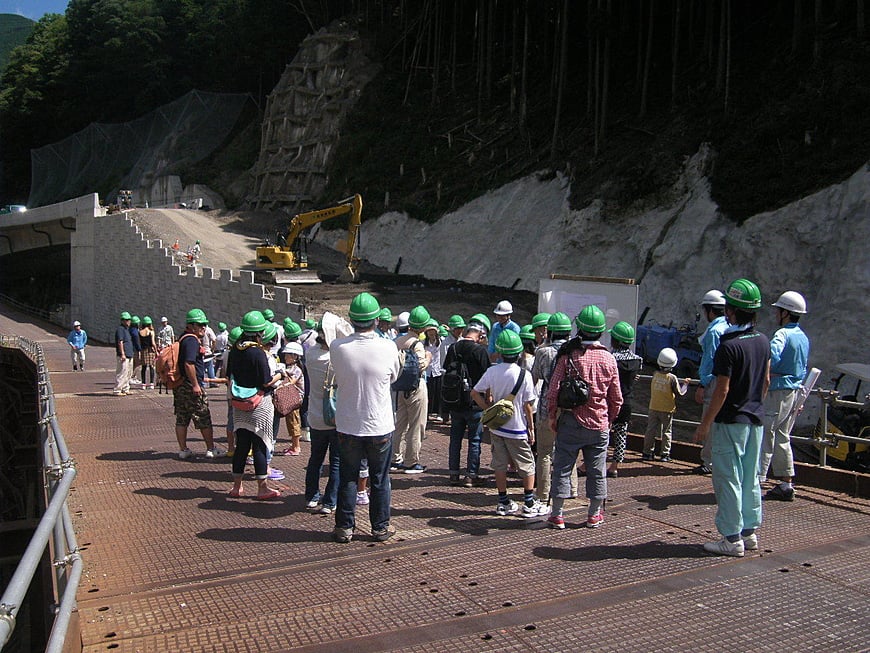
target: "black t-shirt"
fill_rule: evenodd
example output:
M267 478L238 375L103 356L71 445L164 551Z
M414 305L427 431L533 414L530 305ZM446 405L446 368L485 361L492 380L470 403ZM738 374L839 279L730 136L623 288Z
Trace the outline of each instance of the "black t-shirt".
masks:
M236 384L243 387L265 389L266 385L270 382L272 377L266 352L258 346L251 346L241 350L234 346L230 351L227 364L226 377L232 376Z
M770 358L770 345L767 336L752 329L744 331L736 331L723 334L715 354L713 364L713 376L729 376L729 390L724 404L715 418L716 423L738 423L758 425L763 424L764 412L762 401L767 364Z
M472 387L477 383L491 364L487 350L484 346L467 339L460 339L448 348L443 366L445 370L457 355L465 362L467 368L470 381Z
M186 379L186 373L184 370L184 363L193 363L196 371L196 376L199 384L204 383L205 373L205 366L203 360L201 345L199 339L193 334L182 334L182 336L179 341L179 363L183 375Z

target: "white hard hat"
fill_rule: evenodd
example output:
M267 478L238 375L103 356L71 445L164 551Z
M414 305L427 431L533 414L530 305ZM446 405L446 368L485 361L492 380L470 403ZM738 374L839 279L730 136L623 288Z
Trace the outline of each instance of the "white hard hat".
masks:
M508 300L499 301L497 305L493 311L494 314L499 315L509 315L513 313L513 309L511 304Z
M76 326L81 326L81 323L78 321L74 321L73 324L74 328Z
M719 290L714 289L707 292L704 296L701 302L701 305L724 306L726 303L724 294Z
M658 353L657 362L660 367L669 369L674 367L676 365L678 358L674 349L670 348L664 348Z
M400 313L397 317L396 322L396 328L399 329L407 328L409 325L410 312L406 311Z
M785 291L772 306L781 308L791 313L800 314L806 314L806 300L800 293L793 291Z
M164 316L162 317L161 318L161 322L168 322L168 318Z
M282 348L281 353L284 354L295 354L301 356L303 355L303 349L301 344L297 342L289 342Z

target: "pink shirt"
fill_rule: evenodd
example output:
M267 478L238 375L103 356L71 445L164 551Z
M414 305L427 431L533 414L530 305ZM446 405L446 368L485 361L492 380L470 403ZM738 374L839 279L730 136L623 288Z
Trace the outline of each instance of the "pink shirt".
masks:
M571 410L581 426L595 431L608 431L610 424L617 416L623 403L620 387L616 359L600 342L585 343L586 349L585 353L576 350L571 353L571 359L574 367L582 378L589 384L590 395L587 403ZM556 419L558 410L557 403L558 390L562 379L566 376L567 360L566 356L560 356L552 375L548 391L548 416L551 421ZM577 374L571 369L572 376Z

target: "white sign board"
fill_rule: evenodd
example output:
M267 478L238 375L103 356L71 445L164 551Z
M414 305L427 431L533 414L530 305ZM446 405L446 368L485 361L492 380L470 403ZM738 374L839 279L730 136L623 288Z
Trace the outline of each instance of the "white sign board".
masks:
M638 299L638 286L630 279L617 279L561 276L553 274L553 278L541 279L539 283L538 311L547 313L564 312L573 320L586 305L594 304L605 312L607 329L611 328L616 322L625 321L636 327ZM600 341L609 347L610 343L609 333L605 333Z

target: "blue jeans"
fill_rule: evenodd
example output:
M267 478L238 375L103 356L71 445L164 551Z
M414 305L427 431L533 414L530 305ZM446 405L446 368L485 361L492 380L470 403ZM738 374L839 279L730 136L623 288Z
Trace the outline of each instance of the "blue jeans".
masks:
M305 495L306 501L319 501L325 506L334 508L337 504L340 459L337 433L335 429L325 430L312 429L310 430L311 440L311 452L306 470L305 485ZM323 496L320 492L319 487L321 468L328 452L329 452L329 476Z
M595 431L580 425L572 414L563 411L558 419L553 460L553 469L551 491L551 496L562 499L571 497L571 474L578 457L581 452L586 466L586 495L588 499L603 500L607 498L606 459L609 436L608 431Z
M339 433L338 440L340 453L339 494L335 522L337 528L353 530L355 526L355 514L358 482L362 460L367 458L370 473L369 478L371 487L369 509L369 514L372 531L385 530L390 525L390 511L391 489L389 471L392 455L392 433L379 436L363 437Z
M450 418L449 471L451 475L460 475L462 440L468 435L467 472L469 477L474 478L478 476L480 465L482 430L482 411L478 409L470 409L462 411L450 411Z

